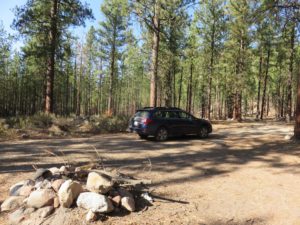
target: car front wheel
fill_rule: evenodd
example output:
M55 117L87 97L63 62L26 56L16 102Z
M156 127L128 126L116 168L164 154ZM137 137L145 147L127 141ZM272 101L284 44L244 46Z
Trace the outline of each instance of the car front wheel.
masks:
M156 141L163 141L167 140L168 136L168 132L166 128L162 127L158 129L155 136Z
M201 127L199 133L199 137L202 138L207 138L208 136L208 128L206 127Z

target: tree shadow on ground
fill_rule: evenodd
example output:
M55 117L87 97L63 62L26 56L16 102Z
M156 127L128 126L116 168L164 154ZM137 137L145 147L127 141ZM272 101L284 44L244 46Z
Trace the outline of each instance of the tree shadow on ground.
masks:
M176 173L189 169L193 170L192 175L186 176L173 176L162 181L158 181L154 185L177 183L185 181L193 181L227 174L237 170L248 163L257 162L261 163L266 167L277 168L287 172L300 173L300 161L294 162L284 161L281 157L286 155L300 157L300 150L299 145L289 142L283 140L284 131L279 127L274 132L264 129L266 124L262 122L261 126L256 126L247 130L231 129L227 129L223 131L217 131L210 136L210 138L201 140L196 137L173 138L166 142L156 142L144 140L139 140L135 135L129 134L119 134L95 136L90 138L64 139L50 140L30 140L11 143L8 142L0 143L0 173L28 172L33 171L32 164L47 168L54 166L59 166L63 164L63 160L58 157L51 155L46 151L50 151L62 157L68 157L70 161L80 163L85 163L97 160L96 155L110 155L104 161L106 167L118 168L124 167L143 170L146 164L151 172L163 174ZM270 135L277 135L276 138L267 136Z

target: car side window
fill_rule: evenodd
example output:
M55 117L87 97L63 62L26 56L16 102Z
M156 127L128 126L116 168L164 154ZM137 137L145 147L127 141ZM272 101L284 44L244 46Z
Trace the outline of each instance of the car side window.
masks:
M179 112L179 118L182 119L187 119L191 120L192 118L192 116L184 112Z
M166 113L163 111L157 111L156 113L155 111L154 118L161 119L166 118Z
M172 119L176 119L179 118L178 113L179 112L173 111L166 111L166 118Z

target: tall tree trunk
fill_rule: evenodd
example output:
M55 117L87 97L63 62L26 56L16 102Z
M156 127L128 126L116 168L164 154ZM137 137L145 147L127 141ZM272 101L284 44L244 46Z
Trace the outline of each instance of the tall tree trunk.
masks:
M164 90L165 88L164 94L165 92L165 106L170 107L172 106L172 78L171 72L170 68L167 72L165 79Z
M268 77L269 66L270 56L271 47L269 45L268 47L267 58L265 75L264 80L263 94L262 97L261 112L260 119L262 120L264 116L266 101L266 93Z
M258 85L257 100L257 106L256 115L256 119L258 119L260 115L260 102L261 86L262 72L263 56L263 49L261 46L261 49L259 63Z
M192 91L193 87L192 89L193 77L193 63L191 60L190 69L190 74L188 83L187 98L187 105L186 109L189 113L191 112L192 100Z
M291 54L290 55L289 72L287 90L287 121L289 122L290 119L292 115L292 89L293 75L293 71L294 53L295 33L295 24L293 24L291 32L290 47Z
M110 72L109 89L108 103L107 110L107 114L109 115L113 115L114 104L113 100L114 101L113 97L114 93L114 89L115 65L115 52L116 48L115 44L116 40L116 29L114 26L113 39L114 40L113 42L111 47L112 47L111 53L110 66Z
M238 81L238 83L235 95L234 102L234 119L238 121L242 121L242 87L241 83L243 79L244 65L244 42L243 37L241 37L240 42L240 46L239 51L236 68L236 74Z
M181 67L181 70L179 83L179 87L178 102L178 108L180 108L181 104L182 91L182 87L183 73L183 67Z
M214 61L215 37L215 20L213 23L211 38L211 44L210 48L211 52L210 61L210 71L208 79L208 112L207 110L208 115L207 117L209 121L211 118L211 107L212 87L212 81L214 70Z
M152 58L151 70L150 81L150 106L154 108L157 104L157 83L158 63L158 54L159 50L160 34L160 27L159 10L159 6L160 8L158 1L156 1L155 4L155 11L153 19L153 29Z
M46 81L46 85L45 106L45 112L48 113L53 113L54 100L53 97L54 82L55 70L55 56L56 52L57 32L57 22L58 0L52 0L52 5L50 15L51 13L51 26L49 34L49 50L47 62Z
M82 57L83 52L82 45L80 47L80 65L78 77L77 83L76 102L76 115L79 116L80 116L81 112L81 101L82 95L81 90L82 92L81 88L82 84L81 85L82 81L83 65L83 55Z
M294 137L299 140L300 140L300 72L299 70L298 79L297 94L296 111L295 124L294 133Z

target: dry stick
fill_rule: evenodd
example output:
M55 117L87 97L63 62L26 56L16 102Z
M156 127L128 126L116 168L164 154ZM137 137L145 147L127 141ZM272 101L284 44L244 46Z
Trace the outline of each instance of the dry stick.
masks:
M49 154L54 156L58 158L60 161L61 159L66 167L67 163L62 156L60 156L54 153L49 150L43 150L44 152L49 153Z
M31 166L33 167L33 169L37 170L38 168L35 164Z
M99 153L95 146L91 145L94 149L94 151L95 151L100 162L100 164L103 170L105 169L103 161L103 159Z

